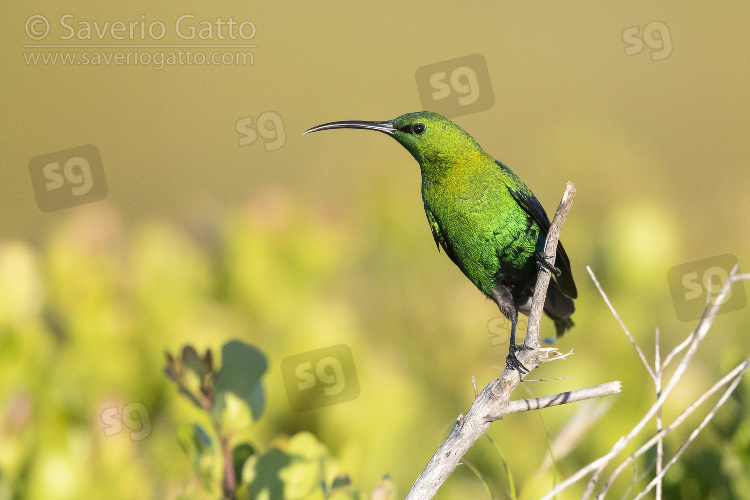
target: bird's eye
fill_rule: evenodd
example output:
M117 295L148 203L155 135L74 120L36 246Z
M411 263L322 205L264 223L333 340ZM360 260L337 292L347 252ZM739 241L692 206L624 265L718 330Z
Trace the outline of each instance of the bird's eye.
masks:
M412 128L412 132L417 135L421 135L425 130L425 125L421 123L416 123L418 124L414 124Z

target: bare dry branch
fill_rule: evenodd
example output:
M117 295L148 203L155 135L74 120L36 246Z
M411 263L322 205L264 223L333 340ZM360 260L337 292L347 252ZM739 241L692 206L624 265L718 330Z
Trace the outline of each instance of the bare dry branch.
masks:
M694 429L687 441L680 447L670 461L666 465L663 471L654 478L633 500L638 500L648 493L655 483L663 478L664 475L679 458L685 450L695 439L702 430L710 421L722 405L726 402L741 380L743 376L748 370L748 366L744 366L743 370L735 378L711 411L709 412L696 429Z
M590 387L543 397L528 399L511 401L508 405L505 414L510 413L534 410L549 407L570 403L617 393L621 392L621 382L615 381Z
M645 443L618 466L604 485L601 492L597 498L601 498L608 490L611 485L617 477L632 461L641 456L652 447L662 441L664 436L675 429L681 424L710 397L718 391L723 386L732 381L732 385L727 389L722 397L706 418L712 418L718 408L723 404L739 382L739 381L750 368L750 357L736 367L705 392L685 410L669 425ZM656 479L661 479L673 462L671 461L663 470L658 472ZM692 441L693 436L682 446L684 447Z
M618 440L608 453L576 472L569 478L557 485L551 492L544 496L542 500L551 498L571 485L593 472L585 492L582 498L589 498L604 469L614 457L620 453L625 447L645 426L663 406L664 402L686 371L699 345L708 332L719 309L733 284L744 279L750 279L750 274L738 275L737 270L736 264L720 292L694 332L677 348L673 350L661 366L657 364L656 369L658 375L648 367L649 373L661 389L660 378L666 366L671 359L686 346L689 346L686 352L666 386L660 393L655 402L645 415L627 435ZM628 337L632 338L599 286L591 269L587 267L600 292ZM649 489L659 481L674 462L674 456L650 484ZM674 423L656 435L650 442L650 447L673 428ZM702 403L708 392L712 393L726 382L728 375L699 399ZM693 432L695 436L708 421L704 420L700 427ZM645 358L637 347L641 360L645 362ZM691 435L691 440L684 444L682 450L695 437ZM720 402L722 404L728 394L725 394ZM711 414L705 418L711 419L714 409ZM739 383L738 378L732 384ZM691 406L690 412L694 410Z
M526 338L524 342L525 347L531 349L539 349L541 344L540 329L541 316L551 275L548 271L540 267L532 301L532 307L529 315ZM560 204L554 217L545 243L544 257L550 265L554 265L559 239L559 235L576 193L575 187L572 182L568 182Z

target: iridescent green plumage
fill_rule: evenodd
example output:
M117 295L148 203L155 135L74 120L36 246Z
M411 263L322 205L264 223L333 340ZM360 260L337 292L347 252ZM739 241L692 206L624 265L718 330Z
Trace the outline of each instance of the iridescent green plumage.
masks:
M417 112L403 115L391 121L379 122L350 121L329 123L312 128L307 132L335 128L360 128L380 131L393 137L409 151L420 165L424 207L435 241L480 291L495 301L501 311L512 323L511 341L513 345L518 312L528 314L538 268L550 224L547 214L531 191L511 170L484 151L468 133L443 116L429 112ZM570 316L574 311L573 299L578 296L566 253L559 243L555 265L560 273L550 284L544 310L555 322L558 337L573 325Z

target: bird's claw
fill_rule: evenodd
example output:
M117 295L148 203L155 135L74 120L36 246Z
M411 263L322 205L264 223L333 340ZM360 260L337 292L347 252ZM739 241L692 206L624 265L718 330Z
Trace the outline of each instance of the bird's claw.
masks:
M541 267L552 273L558 278L561 274L561 270L553 265L547 262L547 261L542 255L537 255L537 264Z
M516 355L517 352L530 349L521 344L514 344L510 346L508 355L506 358L506 367L519 371L520 374L523 375L531 371L523 365L518 359Z

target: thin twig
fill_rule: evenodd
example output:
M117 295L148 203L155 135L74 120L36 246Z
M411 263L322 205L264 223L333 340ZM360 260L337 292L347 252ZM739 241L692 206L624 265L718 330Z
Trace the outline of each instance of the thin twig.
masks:
M586 265L586 268L600 294L616 319L624 332L635 348L642 362L652 379L655 380L656 377L652 369L639 346L615 310L590 267Z
M656 328L655 335L655 348L654 369L656 376L655 383L656 399L658 400L661 395L661 391L663 375L663 369L661 364L660 345L660 333L659 328ZM661 473L663 464L663 440L661 433L663 425L662 418L662 406L657 410L656 419L656 430L659 437L657 441L656 467L657 475ZM661 500L662 496L662 482L658 481L656 489L656 500Z
M662 368L665 370L672 360L689 345L692 341L698 328L700 327L700 322L695 330L682 342L671 351L665 359Z
M232 457L232 448L228 436L221 436L221 445L224 470L224 480L222 484L225 499L236 500L236 481Z
M535 379L523 379L522 378L521 383L533 382L554 381L565 380L569 377L558 377L556 378Z
M709 291L706 295L705 303L703 312L694 331L681 343L672 350L667 357L663 365L663 369L666 369L669 364L684 348L688 346L694 337L696 332L701 326L705 320L710 307L711 289L711 276L708 276L707 289Z

